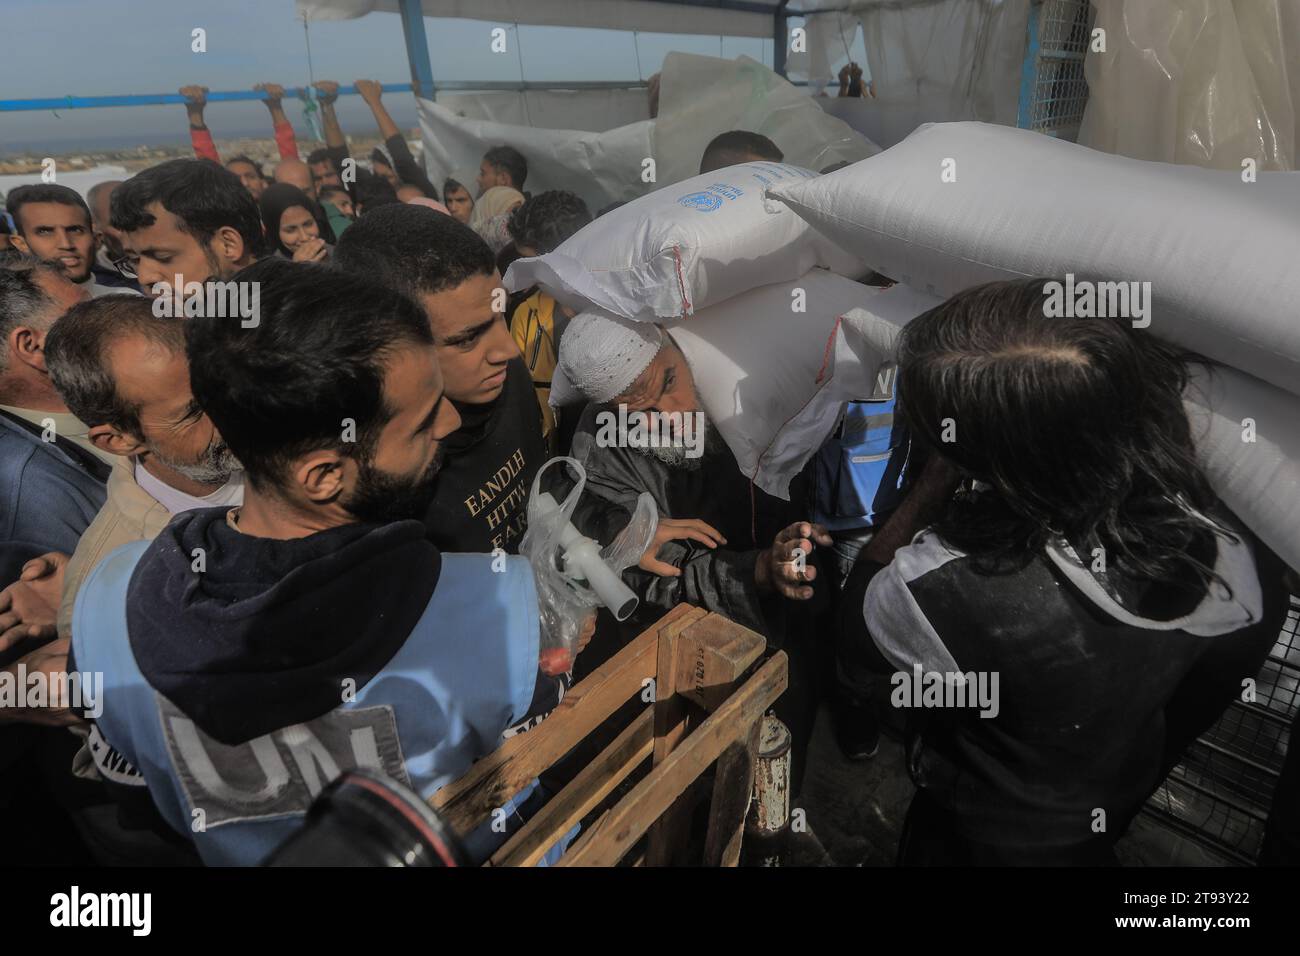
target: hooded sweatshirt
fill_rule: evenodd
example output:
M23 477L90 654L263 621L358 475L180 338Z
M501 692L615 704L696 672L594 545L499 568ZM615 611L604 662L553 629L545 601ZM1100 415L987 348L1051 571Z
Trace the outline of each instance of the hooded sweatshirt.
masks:
M1203 556L1223 580L1200 592L1119 578L1090 556L1086 563L1065 541L1056 541L1022 566L996 573L924 530L870 581L864 601L865 623L876 648L892 667L890 704L908 710L908 768L918 789L958 836L985 846L1009 848L1008 861L1021 853L1113 843L1192 740L1211 725L1248 678L1254 677L1271 647L1287 608L1279 562L1247 533L1209 539L1215 550ZM1098 808L1106 811L1105 831L1095 830Z
M238 744L288 725L309 721L338 707L343 680L351 678L360 688L392 659L425 611L438 581L441 557L418 521L345 525L298 539L278 540L244 535L227 522L227 508L208 508L177 515L141 559L130 581L127 606L131 647L144 677L210 735L224 744Z

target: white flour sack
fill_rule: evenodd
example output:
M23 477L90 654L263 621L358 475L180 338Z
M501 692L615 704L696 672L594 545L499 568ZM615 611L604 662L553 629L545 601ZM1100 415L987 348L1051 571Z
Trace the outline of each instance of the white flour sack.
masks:
M1293 568L1300 568L1300 426L1300 398L1233 369L1219 367L1208 375L1201 369L1183 395L1199 459L1214 490L1235 514Z
M816 173L780 163L756 162L729 167L665 187L603 215L549 254L515 261L505 276L506 289L516 291L538 284L566 306L581 311L593 306L625 318L653 320L691 315L698 310L764 284L794 280L817 265L856 278L867 271L855 257L841 251L786 207L765 197L766 188L812 179Z
M1155 334L1298 394L1300 388L1300 172L1225 171L1141 161L1100 152L1026 130L967 122L925 125L891 149L811 182L777 186L770 191L845 250L853 251L885 275L944 297L987 281L1037 275L1075 278L1078 297L1092 293L1094 314L1102 301ZM1100 282L1123 282L1125 287L1100 294ZM1146 305L1146 316L1137 315L1136 304Z
M766 492L789 500L789 482L833 431L846 402L871 397L882 361L891 360L898 333L911 318L939 304L939 299L899 285L886 290L866 286L823 270L814 270L794 281L767 285L699 311L694 317L668 329L689 363L701 405L735 455L741 470Z

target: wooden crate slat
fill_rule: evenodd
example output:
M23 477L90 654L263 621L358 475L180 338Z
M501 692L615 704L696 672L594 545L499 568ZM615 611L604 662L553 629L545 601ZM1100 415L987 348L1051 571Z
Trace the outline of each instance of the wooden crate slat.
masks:
M490 861L492 866L533 866L557 840L596 806L638 766L651 755L653 744L653 711L647 708L591 763L578 774L494 854Z
M457 831L468 833L569 751L642 688L644 680L655 676L659 629L704 618L706 611L684 604L674 608L566 694L562 702L537 729L509 738L502 746L473 765L464 776L438 791L429 801Z
M781 695L788 683L787 656L779 650L761 666L757 672L687 737L625 797L576 842L559 862L560 866L613 866L636 843L654 821L668 809L676 798L716 760L728 746L743 738L747 739L767 708Z

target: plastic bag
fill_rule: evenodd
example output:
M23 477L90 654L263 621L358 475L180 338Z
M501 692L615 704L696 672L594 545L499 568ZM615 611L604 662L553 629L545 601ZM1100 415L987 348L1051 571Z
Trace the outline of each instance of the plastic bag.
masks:
M554 457L543 465L534 480L527 508L528 526L520 545L520 554L528 559L534 571L539 606L540 644L539 666L544 673L552 676L571 671L577 652L577 641L590 610L601 605L609 607L619 621L624 619L635 609L636 599L618 577L624 569L637 563L652 541L658 525L657 509L651 495L642 492L632 517L613 542L596 552L595 543L579 534L569 522L587 481L583 464L570 457ZM557 503L549 493L541 491L542 476L558 461L567 464L576 475L576 484L562 502Z

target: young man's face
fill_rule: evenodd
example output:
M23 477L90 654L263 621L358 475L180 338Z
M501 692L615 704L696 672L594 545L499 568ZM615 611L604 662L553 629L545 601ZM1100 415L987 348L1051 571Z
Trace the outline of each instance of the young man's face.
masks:
M474 202L468 191L463 187L447 192L444 197L444 202L453 218L462 223L467 224L471 218Z
M223 229L207 246L181 227L181 220L156 201L146 208L155 220L151 225L123 234L128 257L132 260L138 283L145 295L152 295L154 283L174 283L178 274L183 284L204 282L210 278L224 279L237 270L236 262L244 257L243 241L232 230Z
M244 161L236 160L227 164L226 168L235 174L254 199L259 199L266 187L266 182L252 164Z
M506 324L503 312L493 308L498 305L504 308L506 296L498 273L494 270L491 274L473 276L454 288L421 295L421 302L430 321L437 345L437 353L448 397L463 402L479 404L490 402L500 395L505 385L508 363L520 354Z
M355 218L355 209L352 201L350 197L346 192L334 191L330 191L324 195L324 201L328 202L336 208L340 213L349 218Z
M335 167L330 161L324 160L310 165L311 174L318 191L326 186L336 186L341 188L343 184Z
M513 186L509 173L504 170L494 167L485 160L480 163L479 173L477 178L478 194L480 198L487 189L500 185Z
M394 412L383 428L368 459L357 464L355 476L342 502L345 509L359 520L383 523L422 517L432 501L442 457L442 440L461 426L461 418L452 403L446 399L440 365L435 347L407 347L396 351L385 370L384 387L385 406Z
M55 266L74 283L84 283L89 279L93 262L94 237L90 219L86 212L77 206L51 202L37 202L23 205L15 218L19 234L13 238L15 247Z
M120 398L137 409L140 436L126 436L108 426L100 426L122 437L106 449L121 454L151 454L163 464L191 480L216 485L225 483L238 464L208 418L193 400L187 358L139 335L127 334L109 345L106 363Z

